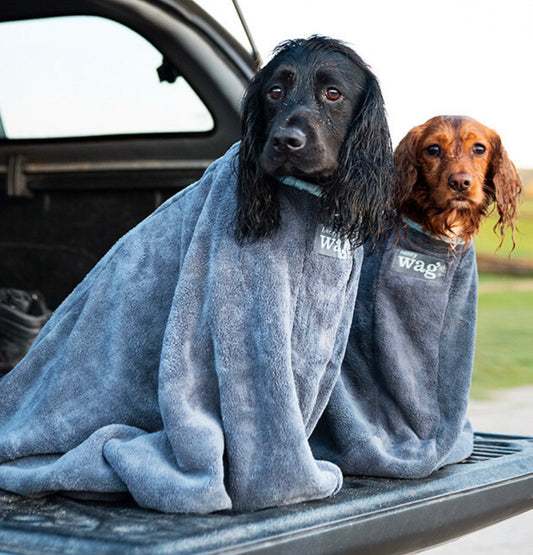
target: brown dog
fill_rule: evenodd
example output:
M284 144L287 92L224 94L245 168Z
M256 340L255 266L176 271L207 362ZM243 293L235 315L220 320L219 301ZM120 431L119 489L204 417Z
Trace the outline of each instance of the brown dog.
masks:
M518 199L521 188L520 178L505 150L498 133L471 118L462 116L437 116L414 128L402 139L395 151L395 164L399 185L399 210L402 215L421 225L424 230L435 236L449 239L453 243L462 240L468 245L479 229L481 221L495 205L500 218L494 228L499 231L502 244L507 227L511 229L514 244L514 230Z

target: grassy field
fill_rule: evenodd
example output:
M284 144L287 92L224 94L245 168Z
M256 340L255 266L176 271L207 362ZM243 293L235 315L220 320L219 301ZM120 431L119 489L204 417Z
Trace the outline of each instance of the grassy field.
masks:
M519 212L518 227L520 231L516 235L517 245L508 262L516 260L531 266L531 272L519 277L485 274L480 274L478 319L475 362L472 386L472 396L476 398L486 398L492 390L519 386L533 383L533 197L528 197L523 203ZM492 231L493 221L487 221L475 242L477 252L486 255L494 255L501 259L508 259L511 243L507 239L496 255L494 253L499 241Z
M514 250L511 255L511 261L514 259L531 259L533 272L533 195L525 197L521 205L519 210L517 230L515 232L515 239L516 245ZM496 251L500 241L499 235L493 232L493 227L497 220L493 213L484 223L475 241L476 249L478 253L482 253L494 255L500 258L508 258L512 248L511 232L508 230L502 247Z
M508 278L500 276L480 276L480 285L476 349L472 387L472 396L476 398L486 398L491 390L533 384L533 278Z

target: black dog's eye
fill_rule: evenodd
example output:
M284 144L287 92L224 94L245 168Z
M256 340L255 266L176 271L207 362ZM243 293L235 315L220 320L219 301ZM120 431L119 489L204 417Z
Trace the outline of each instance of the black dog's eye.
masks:
M276 100L280 99L283 93L281 87L277 86L275 86L270 89L268 93L269 97L275 100Z
M477 143L473 145L472 150L473 154L479 156L483 155L486 151L486 147L483 145L479 143Z
M436 157L440 155L441 150L439 146L440 145L434 144L429 146L425 149L425 153L429 156L432 157Z
M335 88L329 87L326 92L326 96L329 100L334 101L338 100L339 99L341 95L340 91L339 91Z

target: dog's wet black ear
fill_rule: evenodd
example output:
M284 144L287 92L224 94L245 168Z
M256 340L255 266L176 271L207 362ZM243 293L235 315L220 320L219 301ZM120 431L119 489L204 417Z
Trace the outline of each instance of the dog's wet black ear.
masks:
M263 80L260 72L249 84L246 90L242 101L241 132L242 137L241 144L241 152L246 158L251 159L258 160L266 136L265 123L265 117L261 95L262 83Z
M275 181L262 170L259 159L266 137L264 102L262 96L264 72L259 72L250 83L243 98L241 128L242 133L238 168L236 237L239 241L252 240L268 235L278 227L280 220L280 210L278 197L275 193L276 185Z
M325 212L336 216L336 231L347 236L354 246L365 242L374 248L380 244L390 221L395 219L395 188L393 152L383 99L378 82L374 75L368 71L365 97L344 142L341 152L339 167L332 184L327 190Z

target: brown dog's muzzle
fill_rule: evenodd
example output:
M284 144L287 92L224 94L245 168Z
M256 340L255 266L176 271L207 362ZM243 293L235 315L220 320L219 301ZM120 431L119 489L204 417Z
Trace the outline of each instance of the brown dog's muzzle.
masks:
M463 192L467 190L471 187L472 183L472 176L465 172L451 174L448 178L448 184L451 189L457 192Z

